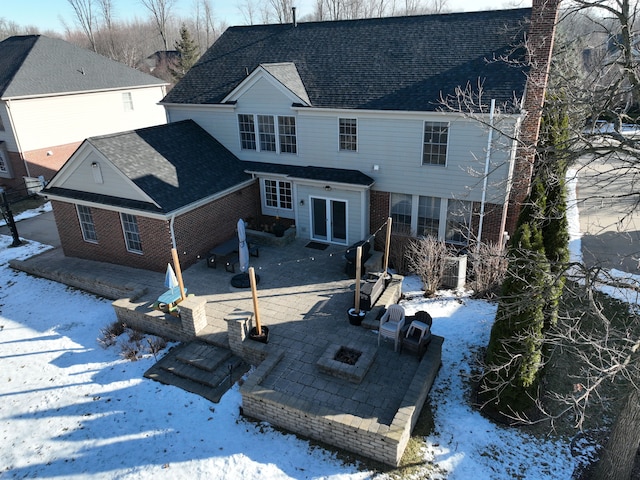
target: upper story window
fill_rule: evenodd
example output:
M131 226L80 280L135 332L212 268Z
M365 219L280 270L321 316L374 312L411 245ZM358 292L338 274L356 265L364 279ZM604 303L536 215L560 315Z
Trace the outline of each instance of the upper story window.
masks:
M258 115L258 125L260 144L260 151L276 151L276 135L274 117L269 115Z
M295 117L289 116L284 117L279 115L278 119L278 123L280 143L280 149L281 153L290 153L297 154L296 124L295 123Z
M280 116L245 114L239 114L238 119L241 147L244 150L251 150L281 153L297 153L297 141L295 117L289 116Z
M82 205L77 205L77 212L78 216L83 237L85 241L93 243L98 243L98 239L92 214L91 210L89 207Z
M292 187L291 182L275 180L265 179L264 182L265 206L280 209L292 210L293 206Z
M424 135L423 154L422 165L446 165L449 128L448 122L425 122L424 127Z
M339 149L342 151L357 151L357 119L351 118L339 118Z
M242 149L252 150L256 150L256 138L254 120L254 115L240 114L238 117L240 135L241 145Z
M124 92L122 93L122 97L123 107L125 112L132 111L134 110L132 96L131 92Z
M127 250L134 253L143 253L142 249L141 238L140 236L136 217L129 214L121 213L121 221Z

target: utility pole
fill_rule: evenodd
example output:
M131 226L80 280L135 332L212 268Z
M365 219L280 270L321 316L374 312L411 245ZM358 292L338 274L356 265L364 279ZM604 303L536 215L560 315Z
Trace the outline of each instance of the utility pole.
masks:
M12 234L13 240L11 247L16 247L21 245L22 243L19 236L14 218L10 206L7 195L4 189L0 187L0 195L2 206L2 214Z

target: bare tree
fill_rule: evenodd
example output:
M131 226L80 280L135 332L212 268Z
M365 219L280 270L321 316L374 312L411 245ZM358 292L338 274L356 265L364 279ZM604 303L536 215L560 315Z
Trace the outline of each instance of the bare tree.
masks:
M171 10L176 0L140 0L143 6L147 8L151 14L156 26L158 33L162 39L163 47L165 51L169 50L168 25L171 15Z
M76 22L81 28L85 34L92 50L97 52L97 49L95 35L95 31L97 28L95 15L93 9L93 0L68 0L74 11L76 19Z
M445 259L448 254L448 249L444 241L435 238L431 236L426 236L418 239L413 239L408 242L405 254L409 269L420 277L423 283L425 291L425 296L432 296L441 285L444 276L445 266Z

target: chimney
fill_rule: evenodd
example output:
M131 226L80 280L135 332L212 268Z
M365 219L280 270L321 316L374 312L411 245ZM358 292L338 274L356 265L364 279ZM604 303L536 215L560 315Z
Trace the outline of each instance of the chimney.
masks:
M296 12L296 7L292 7L292 18L293 26L296 27L297 27Z
M538 141L542 111L548 79L556 25L560 0L532 0L531 20L526 38L527 60L530 67L524 97L523 108L525 115L520 127L520 137L521 143L517 150L513 174L513 180L510 193L505 228L511 235L514 231L521 206L529 192L537 142Z

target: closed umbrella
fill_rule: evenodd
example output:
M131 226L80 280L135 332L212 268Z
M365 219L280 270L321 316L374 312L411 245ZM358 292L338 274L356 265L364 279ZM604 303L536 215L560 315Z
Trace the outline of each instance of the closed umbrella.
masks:
M248 245L246 239L245 224L243 220L239 218L237 226L237 230L239 242L239 267L241 272L246 273L249 267L249 252Z
M170 264L167 264L167 268L165 276L165 280L164 285L173 292L174 289L179 287L179 284L176 276L173 269Z

